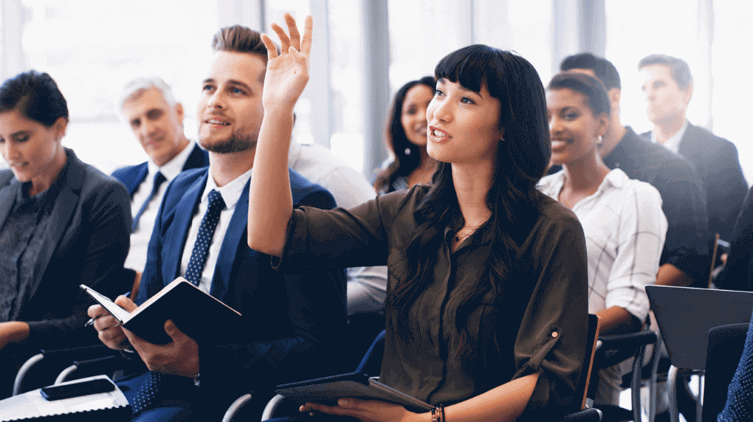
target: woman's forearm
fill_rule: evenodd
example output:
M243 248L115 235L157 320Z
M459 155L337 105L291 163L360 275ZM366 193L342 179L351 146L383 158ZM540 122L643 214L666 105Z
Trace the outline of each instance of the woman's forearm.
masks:
M501 421L514 421L524 410L533 394L534 389L538 380L539 374L535 373L509 382L470 399L445 408L445 419L452 422Z
M9 322L0 323L0 349L2 349L8 344L22 341L29 337L30 327L26 322L16 321L11 321Z
M282 109L266 109L260 129L250 185L248 216L248 246L253 249L274 256L280 256L284 245L286 231L288 222L292 213L292 199L287 162L294 118L292 110Z

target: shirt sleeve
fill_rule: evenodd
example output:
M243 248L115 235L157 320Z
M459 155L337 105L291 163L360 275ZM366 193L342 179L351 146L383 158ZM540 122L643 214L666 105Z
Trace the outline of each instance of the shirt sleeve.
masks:
M642 321L646 318L650 306L644 287L655 282L661 252L663 248L667 227L667 222L661 208L661 197L656 189L645 183L633 181L628 195L620 204L619 246L607 282L606 307L620 306Z
M540 374L533 394L519 421L553 420L568 410L574 409L580 404L579 399L574 397L575 387L581 374L586 351L588 326L587 277L587 260L585 239L582 228L574 215L563 208L562 213L537 234L531 251L532 273L536 277L530 281L535 285L517 335L514 351L517 372L514 379L534 373Z
M288 225L286 241L281 258L273 260L273 266L279 270L290 273L298 273L305 272L307 268L318 265L324 262L337 267L365 267L386 264L391 241L389 232L397 231L392 226L397 214L410 202L409 196L417 194L418 187L407 191L402 191L379 196L350 210L339 208L332 210L324 210L308 207L295 208Z

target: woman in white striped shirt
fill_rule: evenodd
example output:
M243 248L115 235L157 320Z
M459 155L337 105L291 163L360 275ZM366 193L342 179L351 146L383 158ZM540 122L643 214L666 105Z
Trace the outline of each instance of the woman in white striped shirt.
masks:
M657 190L647 183L631 179L620 169L611 170L604 164L599 153L599 144L609 125L610 100L605 88L597 79L585 73L566 72L555 76L547 87L547 104L552 146L552 163L562 165L562 170L541 180L539 187L541 191L573 210L582 224L587 242L589 281L589 312L600 315L601 334L617 334L639 330L649 310L649 304L644 285L654 283L666 234L667 222L661 208L661 198ZM599 382L595 402L601 404L618 404L621 379L619 368L613 367L599 371Z

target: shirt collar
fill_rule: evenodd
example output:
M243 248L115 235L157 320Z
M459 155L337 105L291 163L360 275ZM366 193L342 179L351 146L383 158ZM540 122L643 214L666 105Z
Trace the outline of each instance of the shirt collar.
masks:
M589 198L606 189L613 186L619 188L623 187L628 182L629 178L625 172L618 168L616 168L609 171L602 181L594 194L590 195ZM552 175L543 178L539 185L540 190L555 192L561 192L564 182L564 170L560 170L560 171Z
M205 188L202 194L201 201L204 202L208 201L208 195L211 190L216 190L221 194L226 206L226 209L230 210L233 209L239 200L247 184L251 177L252 168L229 183L222 187L218 187L211 174L211 167L209 168L208 179Z
M183 171L183 168L195 145L195 142L189 140L188 145L183 150L167 163L160 167L155 164L151 159L148 162L148 173L150 178L153 178L154 174L158 171L165 177L168 182L175 178L179 174Z
M672 136L665 142L661 145L673 152L678 154L679 148L679 144L687 129L689 124L688 120L686 119L683 124L679 131ZM651 142L658 143L653 130L651 133Z

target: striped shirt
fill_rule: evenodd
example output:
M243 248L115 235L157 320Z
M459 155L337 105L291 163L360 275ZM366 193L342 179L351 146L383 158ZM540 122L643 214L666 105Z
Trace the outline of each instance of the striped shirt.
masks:
M623 171L616 169L608 173L595 193L577 203L573 208L586 234L588 262L589 298L589 313L595 313L614 306L622 307L640 320L645 320L649 309L649 303L645 291L645 286L655 281L667 229L667 221L661 207L662 201L658 191L647 183L629 179ZM563 186L564 170L541 179L539 190L556 200Z

